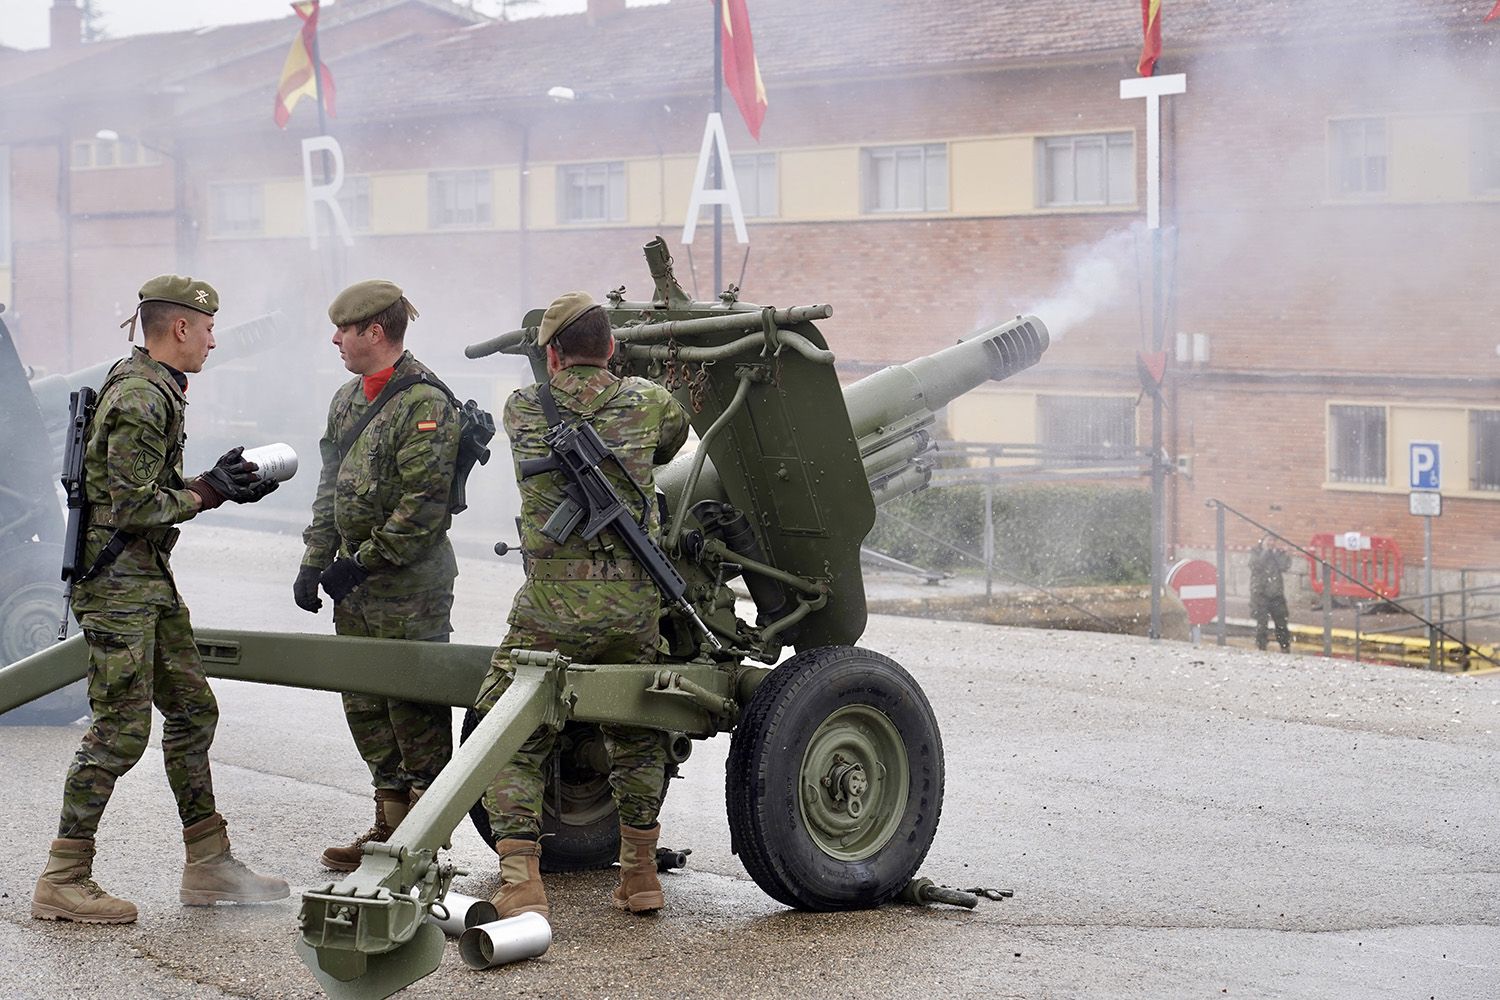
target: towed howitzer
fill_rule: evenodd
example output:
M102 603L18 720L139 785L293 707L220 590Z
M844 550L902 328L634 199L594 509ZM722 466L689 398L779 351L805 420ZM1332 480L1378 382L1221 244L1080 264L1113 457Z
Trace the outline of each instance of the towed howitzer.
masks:
M715 651L675 607L665 606L661 623L667 650L654 663L578 664L553 651L513 650L514 681L483 721L466 723L466 740L386 843L367 843L361 866L341 882L316 885L303 894L297 950L325 991L335 997L382 998L434 971L443 951L442 933L425 918L459 872L438 853L467 812L493 844L477 802L494 775L539 725L559 729L570 762L559 769L566 812L544 819L552 870L607 866L616 856L613 842L598 843L599 828L618 829L606 786L594 772L572 774L601 723L658 729L674 761L685 759L693 740L730 732L726 802L733 849L762 890L789 907L825 911L873 907L893 900L917 872L936 832L944 784L941 736L932 709L911 674L886 656L856 646L867 619L858 551L879 503L926 484L935 412L962 393L1035 364L1048 344L1045 326L1029 316L983 332L929 357L883 370L842 390L816 320L832 314L828 305L781 311L733 301L694 302L678 287L664 243L645 248L656 290L650 301L608 300L620 371L661 381L687 406L699 446L661 471L668 525L661 545L685 583L683 595L724 648ZM489 666L492 647L200 629L196 638L208 675L469 707ZM0 710L61 675L84 670L84 651L77 637L0 672ZM534 335L542 310L534 310L519 330L468 349L474 358L500 351L528 356L539 379L547 377ZM728 581L742 574L757 607L757 622L739 620ZM797 651L770 670L788 643Z

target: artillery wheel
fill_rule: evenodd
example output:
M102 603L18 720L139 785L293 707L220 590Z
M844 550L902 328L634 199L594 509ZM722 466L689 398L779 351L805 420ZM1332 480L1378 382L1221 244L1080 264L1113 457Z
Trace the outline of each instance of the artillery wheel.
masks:
M0 666L14 662L55 642L58 625L64 608L63 586L59 578L62 556L61 546L49 543L29 542L0 553ZM0 715L0 724L21 725L60 725L72 722L89 713L84 681L80 681Z
M916 681L895 661L860 647L836 646L800 652L772 671L756 690L732 736L726 768L726 796L733 849L757 884L776 900L803 910L832 911L874 907L893 899L916 873L930 846L940 818L944 780L941 738L933 711Z
M609 764L598 725L568 721L559 737L556 752L561 774L549 781L544 800L542 832L544 848L540 866L544 872L567 872L607 868L618 859L619 818L608 781ZM469 810L470 819L482 839L493 848L497 843L481 800ZM478 715L472 708L466 712L461 729L461 739L466 739L478 724ZM560 800L561 817L555 806Z

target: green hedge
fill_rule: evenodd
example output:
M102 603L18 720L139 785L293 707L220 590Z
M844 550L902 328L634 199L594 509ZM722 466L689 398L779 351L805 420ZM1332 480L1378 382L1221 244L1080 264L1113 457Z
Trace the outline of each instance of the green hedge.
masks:
M994 489L995 553L997 573L1021 582L1055 585L1129 584L1149 581L1150 493L1142 489L1100 485L1036 484ZM885 554L927 568L950 570L982 569L982 560L963 556L930 536L979 554L983 552L984 488L966 486L925 490L884 505L865 544Z

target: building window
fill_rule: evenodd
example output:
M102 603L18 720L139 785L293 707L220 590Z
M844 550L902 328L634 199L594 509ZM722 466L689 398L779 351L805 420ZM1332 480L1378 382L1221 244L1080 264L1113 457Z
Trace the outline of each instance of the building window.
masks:
M1135 201L1135 175L1134 132L1104 134L1048 137L1037 140L1040 188L1038 194L1040 206L1070 206L1133 205Z
M492 221L492 176L489 170L438 171L429 175L429 226L434 229L488 226Z
M773 152L732 156L732 163L744 214L747 218L762 217L774 217L778 215L777 157Z
M215 235L258 235L264 230L263 186L257 183L227 183L210 185L210 231Z
M871 148L862 150L862 203L864 212L931 212L946 211L948 207L948 179L947 148L945 144L920 145Z
M1341 120L1330 122L1330 183L1332 192L1339 196L1367 195L1385 193L1387 185L1386 119L1377 117Z
M1386 411L1382 406L1333 405L1329 411L1329 478L1331 482L1385 484L1387 480Z
M162 163L161 153L142 144L134 139L124 137L114 140L93 139L74 141L73 146L73 170L103 169L125 167L153 166Z
M365 175L352 176L346 175L343 179L337 200L351 233L367 233L371 231L371 211L370 178ZM317 213L320 235L332 237L334 233L332 216L324 203L318 202Z
M566 165L558 169L558 211L560 220L566 223L591 223L624 221L626 217L626 184L624 163L619 161L599 163Z
M1500 112L1491 112L1474 116L1472 122L1471 163L1471 179L1474 194L1500 194Z
M1051 396L1038 396L1038 443L1053 448L1119 455L1134 449L1136 441L1135 399L1129 397Z
M1478 491L1500 491L1500 411L1470 411L1470 438L1473 451L1471 488Z

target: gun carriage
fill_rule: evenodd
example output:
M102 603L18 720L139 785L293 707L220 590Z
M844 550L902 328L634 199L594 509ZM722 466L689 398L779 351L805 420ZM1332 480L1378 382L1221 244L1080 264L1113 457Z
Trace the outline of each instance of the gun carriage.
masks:
M663 651L656 663L581 664L549 651L515 650L516 680L481 723L470 714L454 758L385 844L369 843L358 871L303 893L298 951L328 994L346 997L384 997L437 968L443 935L427 918L458 872L438 853L467 813L493 845L479 800L491 777L539 725L561 729L554 785L547 797L545 865L552 871L604 866L615 858L618 832L597 726L611 721L659 729L674 761L686 759L693 740L731 733L724 788L733 849L762 890L789 907L825 911L874 907L894 899L913 878L934 837L942 807L944 764L938 721L915 679L895 661L857 645L867 621L859 549L881 503L924 487L930 478L935 414L952 399L989 380L1006 378L1038 362L1049 341L1045 326L1032 316L985 330L931 356L882 370L842 389L817 321L832 315L829 305L779 309L740 302L731 291L712 303L692 300L678 285L663 241L645 247L654 287L650 300L631 301L620 288L607 297L620 371L661 381L687 406L699 444L657 474L665 526L660 547L678 579L680 600L663 600ZM210 676L471 706L489 664L491 647L200 629L197 640ZM0 671L0 711L84 674L84 651L77 637ZM535 341L542 310L534 310L520 329L466 349L472 359L503 353L529 357L537 379L547 378ZM754 621L738 614L734 580L743 580Z

